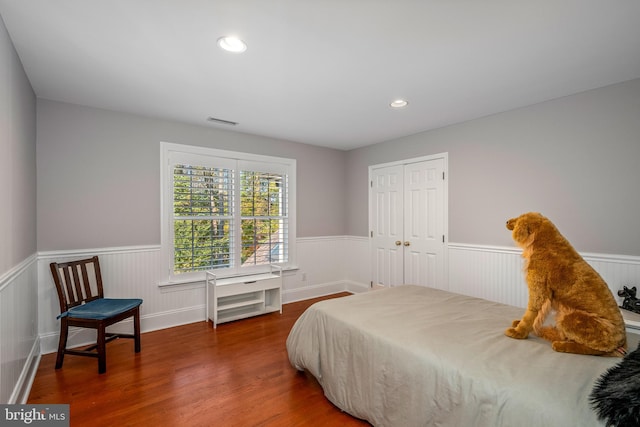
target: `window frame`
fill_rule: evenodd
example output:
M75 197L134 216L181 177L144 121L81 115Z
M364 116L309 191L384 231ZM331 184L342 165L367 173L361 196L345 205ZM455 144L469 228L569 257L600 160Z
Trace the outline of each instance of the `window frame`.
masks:
M224 150L198 146L194 146L165 142L161 142L161 180L161 240L162 264L164 273L160 286L205 281L205 271L191 272L174 274L174 264L173 183L173 165L187 163L193 166L198 166L222 168L231 166L232 169L252 170L253 166L264 170L254 170L260 172L273 172L286 174L288 178L287 210L288 226L287 232L288 254L288 261L277 264L285 270L296 269L296 160L287 158ZM229 277L249 275L270 272L270 264L243 267L239 265L229 268L215 269L217 277ZM241 227L239 222L236 227Z

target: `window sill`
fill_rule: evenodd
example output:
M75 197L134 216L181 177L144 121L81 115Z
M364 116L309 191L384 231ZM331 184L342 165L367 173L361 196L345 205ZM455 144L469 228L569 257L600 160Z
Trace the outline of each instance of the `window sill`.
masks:
M158 283L158 288L165 288L170 289L174 287L179 287L183 289L190 285L191 288L202 287L206 281L204 273L201 277L195 277L183 279L162 281ZM218 279L239 278L251 276L255 276L257 274L253 272L251 273L236 275L219 276ZM296 272L299 268L298 266L288 266L283 268L283 275L288 276L292 275L292 272Z

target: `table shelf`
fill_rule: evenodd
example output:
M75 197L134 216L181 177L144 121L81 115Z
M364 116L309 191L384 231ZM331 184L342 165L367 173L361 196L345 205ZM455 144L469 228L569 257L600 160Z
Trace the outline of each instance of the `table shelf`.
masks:
M283 280L281 267L271 266L271 272L238 277L218 279L214 272L206 272L206 313L207 319L211 320L215 329L221 323L233 321L267 313L278 312L282 313L282 288Z

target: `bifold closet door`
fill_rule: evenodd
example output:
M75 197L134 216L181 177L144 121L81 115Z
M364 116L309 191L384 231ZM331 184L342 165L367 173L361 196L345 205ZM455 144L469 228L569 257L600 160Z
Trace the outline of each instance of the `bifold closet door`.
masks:
M372 169L370 198L372 265L372 281L374 285L391 286L406 284L440 287L444 280L445 256L445 219L446 209L444 197L444 159L438 158L432 160L428 160Z
M403 227L404 219L403 193L404 181L404 166L396 166L374 169L371 183L370 206L371 223L372 227L370 234L372 241L371 250L373 273L372 281L374 285L391 286L403 283L404 271L404 231Z
M404 174L404 283L435 287L442 286L444 270L444 203L443 196L444 192L443 159L436 159L427 161L405 165Z

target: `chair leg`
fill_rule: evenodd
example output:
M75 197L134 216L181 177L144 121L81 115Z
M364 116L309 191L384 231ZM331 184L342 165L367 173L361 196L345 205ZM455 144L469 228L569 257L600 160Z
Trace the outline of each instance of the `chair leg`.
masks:
M105 326L101 324L97 329L97 342L96 342L98 357L98 373L101 374L106 372L106 343L105 341L106 337Z
M68 333L68 326L66 318L61 318L61 324L59 342L56 361L55 369L59 369L62 367L66 348Z
M139 353L141 350L140 327L140 317L139 308L140 307L136 308L135 313L133 318L134 322L134 345L135 353Z

